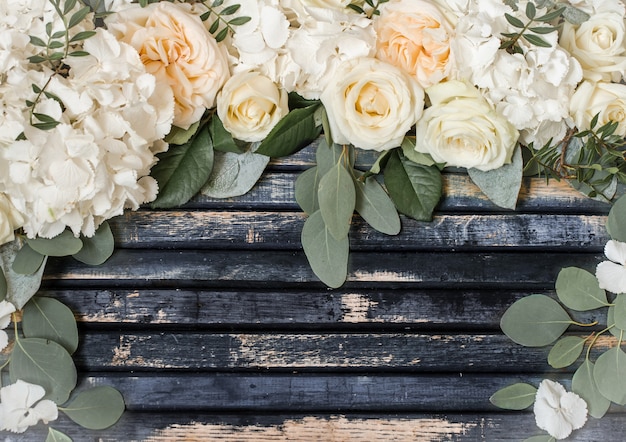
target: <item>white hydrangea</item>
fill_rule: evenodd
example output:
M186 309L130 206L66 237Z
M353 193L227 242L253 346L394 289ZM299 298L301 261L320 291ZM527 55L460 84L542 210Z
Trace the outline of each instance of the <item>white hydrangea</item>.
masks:
M0 389L0 429L10 431L16 433L22 433L26 431L28 427L36 425L40 420L46 423L57 419L58 415L58 409L56 404L52 400L42 399L45 395L45 389L39 385L29 383L18 379L16 383L5 386Z
M8 326L11 321L11 314L16 311L15 306L11 303L3 299L0 303L0 351L7 347L8 343L8 334L3 330Z

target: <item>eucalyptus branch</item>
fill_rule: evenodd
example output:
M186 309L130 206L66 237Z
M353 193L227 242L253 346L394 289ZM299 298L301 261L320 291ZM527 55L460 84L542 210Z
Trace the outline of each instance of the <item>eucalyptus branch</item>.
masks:
M347 5L347 7L361 14L366 15L370 19L376 15L380 15L380 9L379 9L381 5L388 2L390 0L376 0L376 2L373 0L365 0L365 3L371 8L366 11L359 3L363 3L364 2L351 3Z
M611 325L606 328L595 334L595 335L592 341L589 345L586 354L586 358L588 361L590 354L590 352L592 348L595 344L598 338L603 334L615 327L615 324ZM592 335L589 336L593 336L593 333Z
M522 29L518 32L500 34L506 38L501 41L500 49L505 49L510 53L524 53L519 43L520 39L524 39L529 43L539 47L551 47L551 44L538 34L548 34L558 30L558 26L532 26L535 24L546 24L552 22L563 14L565 7L559 7L539 17L536 16L536 7L534 3L528 2L526 6L525 13L529 21L526 24L519 19L505 12L506 21L517 29Z
M200 16L202 21L208 20L211 15L215 15L215 19L209 28L209 32L214 35L217 42L223 41L229 33L234 34L235 30L234 26L242 25L250 21L252 17L246 16L241 16L229 19L227 17L232 15L240 9L241 5L239 4L234 4L226 7L218 12L218 8L222 6L225 0L214 0L210 5L207 0L202 0L202 4L209 10Z

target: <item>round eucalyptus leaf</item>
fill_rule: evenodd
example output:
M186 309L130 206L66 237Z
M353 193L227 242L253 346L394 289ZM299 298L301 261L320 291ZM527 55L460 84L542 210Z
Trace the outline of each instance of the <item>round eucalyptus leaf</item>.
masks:
M521 185L523 174L523 160L520 146L517 147L512 155L511 162L493 170L483 171L472 168L468 169L468 174L471 179L490 200L495 204L501 207L509 209L515 209Z
M24 335L28 338L40 338L49 339L60 344L71 354L77 349L79 340L76 321L72 311L65 305L56 299L44 297L40 297L34 296L26 305L23 311L22 328Z
M518 344L531 347L536 347L549 345L561 336L572 322L568 314L558 302L544 295L531 295L517 301L507 309L501 319L501 328L508 337Z
M607 327L611 327L610 331L612 335L618 338L622 335L626 336L624 333L626 330L619 328L615 325L615 306L610 306L607 310Z
M106 386L99 386L81 392L68 404L62 408L62 411L72 420L85 428L93 430L101 430L109 427L118 421L125 409L124 399L119 391L112 387Z
M311 167L299 175L295 183L295 195L296 201L304 212L309 215L318 210L319 209L318 192L320 177L318 171L318 166Z
M620 405L626 404L626 354L619 347L613 347L601 355L596 361L593 372L593 376L599 391L604 397Z
M66 402L71 392L76 387L77 375L76 368L70 354L59 344L50 340L39 338L23 338L16 341L9 368L11 382L15 382L19 379L42 386L46 392L45 399L49 399L58 404Z
M524 440L523 442L554 442L557 440L556 439L549 435L536 435L538 436L533 436Z
M270 160L269 156L257 154L251 151L244 152L246 153L222 152L215 152L214 165L210 175L200 191L204 195L213 198L228 198L242 195L246 193L258 182Z
M114 238L109 225L105 220L92 237L82 237L83 247L79 252L72 256L79 261L89 265L99 265L104 263L112 254L114 250Z
M401 228L400 218L393 202L383 188L374 177L368 177L365 182L355 179L354 181L356 192L356 210L367 223L373 228L382 233L390 235L395 235L399 233Z
M618 294L614 300L613 313L613 319L616 327L622 330L626 330L626 294Z
M49 427L47 436L45 440L45 442L72 442L72 439L64 433L61 432L51 427Z
M586 341L580 337L574 336L566 336L557 341L548 354L548 363L554 368L561 368L568 367L576 361L582 352L584 345Z
M73 255L79 252L83 245L81 239L77 238L68 230L64 230L62 233L53 238L43 238L27 239L27 242L33 250L43 255L50 256L66 256Z
M31 275L37 272L44 262L45 256L35 251L26 243L22 247L16 254L15 258L12 265L12 268L15 273L26 275Z
M558 298L563 304L572 309L579 311L586 311L602 307L609 305L606 296L606 292L600 288L596 276L585 270L574 267L567 267L560 271L556 281L556 290Z
M532 385L525 383L518 383L502 388L492 395L489 400L494 405L500 408L511 410L522 410L531 406L534 402L537 390L537 388Z
M356 192L354 183L350 174L341 162L337 162L320 180L318 192L318 197L321 215L328 230L337 241L346 238L349 232L352 217L356 203Z
M626 242L626 224L624 221L626 218L626 195L623 195L614 203L609 213L607 223L607 230L612 239L623 242Z
M593 374L594 370L594 363L586 359L573 375L572 382L572 391L580 396L587 404L589 414L595 418L601 418L607 411L611 402L601 394L596 385Z
M21 248L20 241L17 240L0 246L0 264L6 283L6 300L14 304L18 310L23 308L24 306L39 289L45 266L46 256L44 262L35 273L27 275L17 273L13 270L12 265L16 256Z

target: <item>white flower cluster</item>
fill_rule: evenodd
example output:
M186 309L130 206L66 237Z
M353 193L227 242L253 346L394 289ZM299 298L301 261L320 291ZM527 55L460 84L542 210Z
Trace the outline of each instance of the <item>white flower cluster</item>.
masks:
M52 70L44 63L29 63L28 58L43 49L29 43L29 35L45 34L45 23L53 23L53 29L63 30L58 17L48 10L50 3L46 0L10 0L0 6L0 190L20 216L16 227L22 226L28 236L54 237L68 227L76 234L91 236L103 221L119 214L127 207L135 209L156 197L158 183L147 175L156 160L155 154L168 148L162 139L169 131L173 117L174 101L170 91L157 91L155 78L147 72L136 50L127 44L119 42L109 31L99 29L79 47L90 54L82 57L65 57L64 62L70 72L63 74ZM47 131L32 125L39 122L40 113L60 123ZM91 28L89 19L72 29L70 36ZM35 92L45 88L45 95ZM33 109L26 103L36 103ZM2 237L3 242L12 238Z

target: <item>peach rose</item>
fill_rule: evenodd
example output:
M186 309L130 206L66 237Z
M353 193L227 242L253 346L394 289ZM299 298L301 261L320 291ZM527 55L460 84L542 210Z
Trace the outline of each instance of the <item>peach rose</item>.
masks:
M186 129L200 119L205 109L214 107L217 94L230 75L226 54L218 45L198 16L191 13L185 5L172 3L164 1L147 5L143 8L137 5L109 17L107 21L108 28L118 39L131 45L138 51L147 71L155 76L161 85L167 85L172 88L175 99L175 112L174 125Z
M437 83L448 76L451 66L450 40L452 33L452 27L440 9L433 3L427 0L399 0L399 1L387 3L375 23L375 27L378 37L376 58L397 66L416 78L421 86L425 88Z

